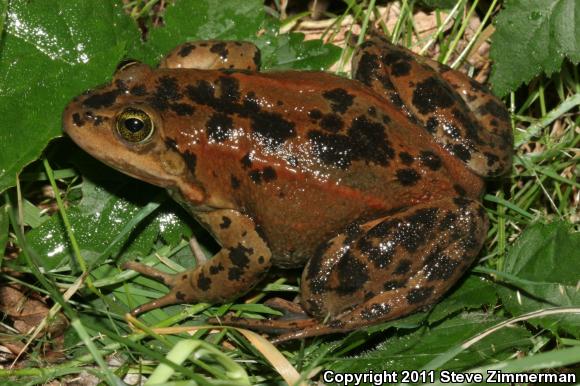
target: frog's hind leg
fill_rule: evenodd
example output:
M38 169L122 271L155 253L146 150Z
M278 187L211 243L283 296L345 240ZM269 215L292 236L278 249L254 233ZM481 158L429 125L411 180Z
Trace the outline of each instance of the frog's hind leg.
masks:
M340 234L322 246L305 267L301 285L302 305L310 315L322 322L308 329L290 331L278 339L285 340L351 330L405 316L437 301L463 274L470 266L483 244L488 224L483 208L477 201L461 197L457 197L419 205L389 216L358 225L350 225L345 233Z
M159 68L184 69L219 70L231 70L260 71L261 59L260 50L253 44L248 42L210 40L205 41L195 41L187 42L178 46L167 55L160 63Z
M222 248L214 257L198 267L189 271L173 275L162 272L140 263L130 262L125 264L124 268L134 270L144 275L160 281L167 285L171 288L170 292L161 298L152 301L133 310L132 314L137 315L150 310L171 304L199 302L221 303L235 299L249 291L254 285L258 283L271 266L271 253L266 243L256 230L254 222L248 217L234 210L218 210L197 215L198 219L211 230Z
M405 48L393 45L381 37L375 36L362 44L353 59L353 77L369 86L389 100L394 106L403 111L412 124L419 124L425 128L443 148L466 163L468 167L476 173L483 176L498 176L510 170L513 138L508 112L502 103L476 82L456 71L413 53Z

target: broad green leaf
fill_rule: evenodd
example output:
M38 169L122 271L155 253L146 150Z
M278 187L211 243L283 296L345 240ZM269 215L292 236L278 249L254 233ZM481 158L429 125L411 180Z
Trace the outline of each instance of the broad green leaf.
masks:
M335 371L366 372L370 370L385 369L392 371L419 369L439 355L446 352L451 347L458 345L490 327L506 320L496 316L475 312L462 314L431 327L423 327L411 333L393 336L383 342L375 349L350 358L335 358L329 368ZM454 370L460 370L476 366L480 366L510 357L519 349L530 345L530 332L520 327L499 330L462 352L451 362L445 364L445 369Z
M279 21L265 17L263 0L250 0L241 2L236 0L179 0L165 10L165 27L152 29L147 42L135 48L128 56L147 62L151 65L156 65L163 56L179 44L194 40L229 40L248 41L257 45L261 49L263 69L291 69L324 70L338 59L341 51L333 45L325 44L318 40L304 41L304 35L295 33L278 35Z
M493 42L490 55L494 62L493 71L490 79L495 93L500 96L504 95L543 72L549 75L559 70L565 57L576 63L580 62L580 3L576 0L511 0L505 2L505 7L496 18L496 31L493 36Z
M547 225L538 223L531 226L520 236L510 251L504 271L516 277L522 281L509 283L513 286L498 289L500 296L507 310L516 316L533 311L560 306L565 307L580 307L580 293L578 286L580 279L580 266L578 259L580 248L580 233L570 233L570 225L562 222L555 222ZM580 338L580 315L567 314L562 316L557 315L541 318L536 318L529 321L533 325L545 327L555 332L565 331Z
M467 279L462 282L455 290L444 296L443 300L435 306L429 313L428 322L431 324L447 317L460 310L479 309L484 306L488 306L493 307L497 299L497 295L495 285L488 280L479 277L475 275L470 275Z
M83 91L105 81L125 53L126 47L140 38L134 22L124 14L120 2L109 0L95 2L28 0L14 0L9 3L6 21L6 27L0 53L0 76L2 80L0 91L0 112L3 124L0 128L0 191L14 185L16 174L26 165L38 157L48 141L61 134L61 117L64 107L69 100Z

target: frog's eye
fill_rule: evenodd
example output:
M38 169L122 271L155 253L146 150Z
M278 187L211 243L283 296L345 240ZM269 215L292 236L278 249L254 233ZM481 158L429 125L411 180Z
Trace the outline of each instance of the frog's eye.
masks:
M142 110L135 108L127 108L118 115L116 121L116 128L119 135L125 140L132 143L141 143L151 138L154 131L154 124L150 116Z

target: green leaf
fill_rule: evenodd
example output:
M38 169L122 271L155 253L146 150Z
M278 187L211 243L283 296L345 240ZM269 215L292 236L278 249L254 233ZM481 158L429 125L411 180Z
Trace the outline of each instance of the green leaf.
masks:
M15 184L15 175L26 165L37 158L50 139L60 135L62 111L69 100L83 91L107 80L117 64L125 54L126 47L139 39L139 33L132 19L124 14L120 2L112 0L93 2L29 0L14 0L9 3L0 59L0 76L2 80L2 90L0 94L0 114L3 124L0 128L0 192Z
M438 356L448 351L450 347L458 345L488 328L505 320L496 316L479 313L463 313L431 328L423 327L411 333L395 336L386 340L375 349L355 357L334 359L329 368L335 371L362 372L379 369L386 369L393 371L419 369ZM529 339L530 333L521 326L497 331L459 354L453 361L445 364L445 369L459 370L490 363L507 358L514 354L517 350L531 345Z
M535 76L543 72L549 76L560 69L565 55L574 63L580 62L580 3L576 0L512 0L505 2L505 9L496 17L497 26L493 38L490 55L494 62L493 70L490 80L497 95L502 96L515 89L521 84L529 81Z
M148 41L128 54L132 57L144 61L152 65L157 64L162 57L177 45L191 40L245 40L250 41L254 40L258 31L264 20L265 15L263 2L259 0L247 0L242 2L233 0L208 0L204 1L194 0L180 0L171 5L168 5L165 14L165 26L161 28L153 28L150 33Z
M493 306L497 299L497 295L495 285L490 281L479 277L475 275L470 275L467 279L463 281L457 289L446 295L440 303L436 304L429 313L428 321L430 324L443 319L461 310L478 309L485 305Z
M180 0L167 7L164 28L152 28L148 41L129 53L129 56L153 65L157 64L162 57L179 44L194 40L225 40L248 41L256 44L261 51L263 69L289 69L324 70L339 59L340 48L329 44L323 44L320 40L304 41L304 35L296 33L278 35L279 24L277 20L267 18L264 9L263 0L250 0L241 2L236 0Z
M578 262L578 252L580 248L580 233L570 233L571 225L561 222L555 222L547 225L538 223L531 226L521 235L509 252L504 271L522 280L509 283L518 288L506 287L498 289L500 296L507 310L515 316L545 308L560 307L580 307L580 293L578 289L578 281L580 277L580 266ZM547 328L554 332L565 331L580 338L580 315L567 314L530 319L529 323Z

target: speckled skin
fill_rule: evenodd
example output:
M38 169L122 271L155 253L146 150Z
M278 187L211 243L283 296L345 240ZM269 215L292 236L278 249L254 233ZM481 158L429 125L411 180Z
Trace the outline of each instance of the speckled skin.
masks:
M318 72L259 72L259 51L249 43L211 41L188 43L175 49L156 70L138 63L122 67L109 84L73 99L64 113L64 128L71 138L92 155L124 173L164 188L213 234L222 247L216 256L191 271L171 276L135 262L125 265L171 286L171 293L134 310L135 314L169 304L200 301L221 302L231 300L250 290L272 266L294 267L306 264L301 284L302 315L295 319L256 321L228 318L227 322L283 334L280 340L345 331L403 316L438 300L465 272L479 252L487 230L487 219L479 201L484 186L481 176L496 176L510 169L512 136L508 114L503 105L480 85L463 75L376 37L363 44L355 56L353 80ZM139 109L155 126L150 136L141 142L127 142L117 125L127 123L118 116L128 109ZM277 305L296 317L296 304Z

